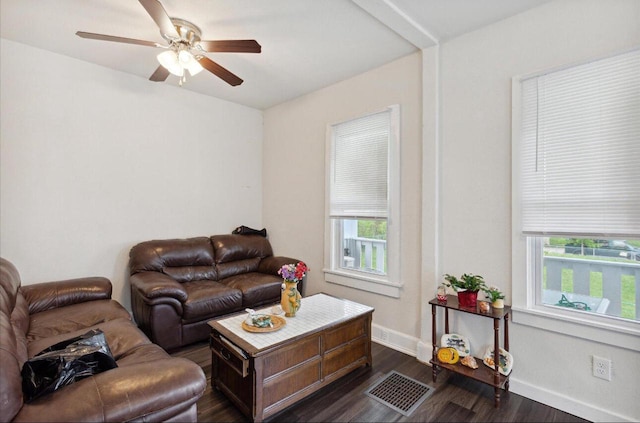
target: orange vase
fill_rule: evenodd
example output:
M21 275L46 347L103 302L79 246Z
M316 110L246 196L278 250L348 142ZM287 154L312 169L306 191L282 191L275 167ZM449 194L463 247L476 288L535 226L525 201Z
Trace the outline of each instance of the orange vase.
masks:
M284 312L286 317L294 317L299 309L301 304L301 295L297 289L297 282L286 280L284 280L283 287L281 294L281 306Z

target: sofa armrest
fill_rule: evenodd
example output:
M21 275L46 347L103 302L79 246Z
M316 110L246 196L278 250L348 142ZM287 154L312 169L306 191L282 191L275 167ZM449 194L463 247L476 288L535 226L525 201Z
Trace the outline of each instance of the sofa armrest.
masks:
M262 273L278 275L278 271L283 265L290 264L297 264L300 260L288 257L280 256L268 256L270 257L263 258L259 264L258 271Z
M47 282L21 286L20 290L27 301L29 305L29 313L32 314L52 309L79 303L96 300L111 299L112 291L112 285L109 279L102 277L86 277L59 281Z
M145 417L161 411L174 412L182 408L187 409L203 395L206 387L206 378L202 370L195 362L182 358L168 358L118 367L73 383L23 406L13 421L50 421L66 422L79 421L93 421L97 422L116 421L145 421Z
M182 285L170 276L159 272L151 271L145 271L130 276L131 287L136 290L139 294L147 300L159 299L165 297L176 299L182 303L186 301L188 297L188 293Z

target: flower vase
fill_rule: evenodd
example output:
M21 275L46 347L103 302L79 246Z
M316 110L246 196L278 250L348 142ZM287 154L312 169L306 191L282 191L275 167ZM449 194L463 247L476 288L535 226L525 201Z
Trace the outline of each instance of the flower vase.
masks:
M298 282L284 280L283 287L281 294L281 305L282 309L285 313L285 317L294 317L299 309L301 304L301 295L297 288Z
M477 304L477 299L478 291L470 291L467 290L463 291L459 291L457 294L460 307L469 308L475 308Z
M436 297L439 302L446 302L447 300L446 288L444 285L440 285L437 290Z
M491 303L493 304L491 304L493 308L500 309L504 308L504 299L496 299L496 300Z

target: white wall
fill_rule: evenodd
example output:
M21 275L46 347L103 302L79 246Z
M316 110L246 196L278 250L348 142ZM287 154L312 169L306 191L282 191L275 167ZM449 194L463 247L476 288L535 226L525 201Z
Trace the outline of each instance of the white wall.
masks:
M0 45L1 86L0 191L0 255L16 264L24 284L92 275L109 277L114 284L114 297L130 308L127 274L128 251L133 245L144 240L230 233L238 224L261 228L262 115L260 111L65 57L3 39Z
M263 183L264 203L263 222L270 231L274 250L304 260L311 268L305 294L323 292L365 303L375 308L373 322L403 336L404 347L414 351L420 328L420 288L421 244L420 215L421 193L421 54L416 53L366 73L266 110L264 116L264 160ZM402 280L404 286L399 300L324 282L323 264L325 189L325 133L328 125L376 111L393 104L399 104L401 109L401 228Z
M488 282L499 286L507 292L507 303L512 303L515 287L522 287L525 281L519 278L512 280L511 199L511 77L608 54L640 44L640 1L565 0L551 2L530 11L442 44L440 48L440 67L442 98L441 138L441 268L443 273L459 274L469 272L483 275ZM592 420L640 420L640 405L637 386L640 379L640 353L597 342L559 334L513 323L510 327L510 350L516 360L510 384L513 391ZM472 349L492 343L490 323L464 317L456 322L458 330L472 337ZM591 376L591 358L593 354L613 359L614 374L611 383ZM425 105L435 102L434 98L425 96ZM431 288L435 289L436 281L432 281Z

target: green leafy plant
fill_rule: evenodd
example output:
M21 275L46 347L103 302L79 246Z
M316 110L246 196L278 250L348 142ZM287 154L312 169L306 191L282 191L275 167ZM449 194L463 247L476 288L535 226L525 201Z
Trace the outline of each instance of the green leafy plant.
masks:
M486 288L486 286L482 276L464 273L459 279L456 277L449 274L445 274L445 280L444 284L449 287L459 290L476 291Z
M504 299L505 295L495 286L492 286L488 287L486 286L482 288L483 291L491 301L492 302L494 302L499 299Z

